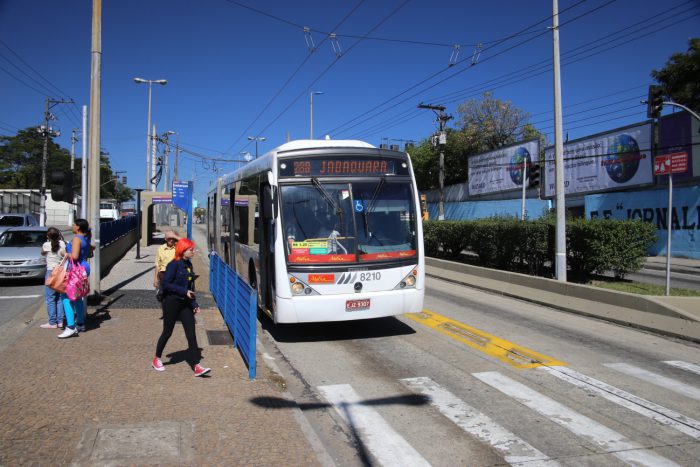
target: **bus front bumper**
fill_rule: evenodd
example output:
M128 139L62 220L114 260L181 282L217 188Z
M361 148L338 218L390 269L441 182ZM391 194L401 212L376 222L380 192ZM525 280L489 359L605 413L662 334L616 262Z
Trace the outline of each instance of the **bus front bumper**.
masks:
M399 315L406 313L420 312L423 307L424 289L406 289L362 294L349 294L298 296L291 298L276 298L275 323L294 323L357 320ZM369 307L365 308L360 301L369 299ZM352 308L360 303L360 309Z

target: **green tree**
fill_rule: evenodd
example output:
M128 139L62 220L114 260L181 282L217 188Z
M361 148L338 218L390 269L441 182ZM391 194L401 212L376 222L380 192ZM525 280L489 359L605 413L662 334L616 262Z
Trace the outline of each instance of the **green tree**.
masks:
M529 115L509 102L493 98L492 93L484 93L479 100L473 99L465 102L457 107L458 116L455 128L447 128L447 143L444 148L445 160L445 185L467 182L468 176L467 157L521 141L538 138L544 148L544 135L528 123ZM430 138L428 138L410 152L418 188L424 190L437 188L439 184L439 147L434 147Z
M32 127L19 131L15 136L0 136L0 188L21 189L39 189L41 184L44 137L38 128ZM53 170L68 170L70 166L70 154L66 149L59 147L50 135L48 141L47 185L49 181L50 175Z
M651 75L661 86L665 96L677 103L682 104L696 111L700 111L700 38L693 38L689 40L689 47L687 53L677 53L673 54L662 69L652 71Z

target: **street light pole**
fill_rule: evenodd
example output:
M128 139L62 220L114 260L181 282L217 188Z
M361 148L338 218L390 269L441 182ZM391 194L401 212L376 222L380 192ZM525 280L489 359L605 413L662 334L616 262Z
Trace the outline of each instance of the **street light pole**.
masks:
M324 92L314 91L313 90L310 94L310 139L312 140L314 139L313 134L313 96L315 95L319 95L324 94Z
M151 170L150 152L151 140L151 113L152 91L152 84L154 83L162 85L166 85L168 81L164 79L156 80L148 80L138 77L133 79L135 83L139 84L148 83L148 105L147 128L146 153L146 170L145 189L148 190L151 176L150 174Z
M250 136L246 138L251 141L255 141L255 159L259 158L258 157L258 143L266 140L266 138L264 137L258 136L252 137L254 136Z

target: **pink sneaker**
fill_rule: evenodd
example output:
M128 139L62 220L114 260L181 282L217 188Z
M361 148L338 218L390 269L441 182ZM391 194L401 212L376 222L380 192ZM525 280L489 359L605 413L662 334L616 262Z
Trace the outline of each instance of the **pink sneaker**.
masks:
M156 357L152 360L151 364L152 366L155 370L160 372L165 371L165 368L160 358Z
M61 326L54 324L47 323L40 325L40 328L47 329L60 329L61 327Z
M211 371L211 370L212 369L203 367L199 364L196 364L194 368L194 376L197 377L203 376Z

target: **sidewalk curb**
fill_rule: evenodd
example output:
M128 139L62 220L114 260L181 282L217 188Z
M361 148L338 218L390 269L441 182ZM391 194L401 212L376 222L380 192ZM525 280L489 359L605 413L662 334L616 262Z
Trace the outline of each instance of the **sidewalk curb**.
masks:
M290 393L286 389L281 392L283 398L294 404L291 409L296 420L302 432L308 441L320 464L326 467L334 467L337 465L333 460L318 436ZM266 365L270 370L281 378L286 379L274 359L265 348L259 336L256 336L256 343L258 350Z

